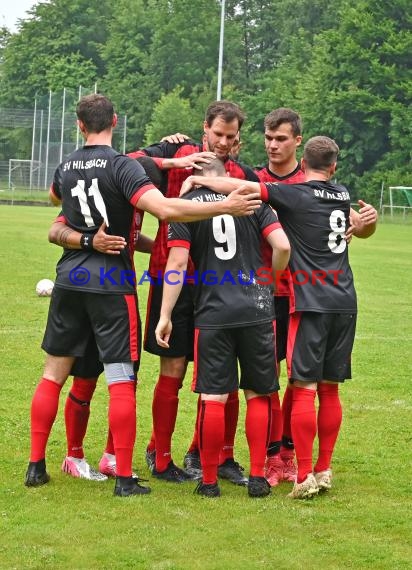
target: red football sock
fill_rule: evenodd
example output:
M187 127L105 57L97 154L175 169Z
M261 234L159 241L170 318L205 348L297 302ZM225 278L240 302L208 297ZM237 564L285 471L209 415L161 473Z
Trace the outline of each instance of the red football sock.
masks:
M199 394L197 402L197 412L195 426L194 432L193 436L192 441L189 447L188 452L194 452L199 450L198 437L198 426L199 418L201 407L201 397Z
M116 472L118 476L130 477L132 474L132 465L133 451L136 435L136 400L134 383L130 382L121 382L109 385L109 428L112 432L116 459Z
M152 405L153 425L156 447L156 471L164 471L171 460L171 441L175 426L179 401L178 394L179 390L182 386L183 379L164 375L159 375L158 381L154 392L154 396Z
M226 460L234 457L234 445L239 413L239 400L238 391L234 391L229 394L225 407L225 430L223 447L222 447L219 458L219 464L223 464Z
M292 433L291 420L293 397L293 387L290 383L286 387L285 393L283 394L282 407L282 419L283 423L282 436L282 444L280 450L280 454L282 458L288 459L289 457L294 455L292 439ZM288 447L284 446L285 442L288 442Z
M266 457L266 453L270 431L271 415L271 398L268 396L259 396L247 400L246 418L245 419L246 437L248 442L250 458L250 476L264 477L264 466Z
M291 417L292 433L295 447L298 469L297 483L300 483L305 480L308 474L312 472L312 462L313 444L316 434L316 418L315 401L316 391L304 388L295 387L293 390L293 404Z
M73 457L80 458L84 458L83 443L87 428L90 412L90 402L96 387L97 378L88 378L74 377L72 386L66 400L65 409L65 419L67 446L67 455Z
M109 426L108 431L106 445L104 452L108 454L115 455L115 450L114 446L112 433ZM133 383L134 387L134 391L136 395L137 383L137 381Z
M202 400L200 413L198 430L199 434L199 444L200 456L203 474L203 483L208 484L216 483L219 458L219 453L223 445L225 432L225 404L221 402L209 400Z
M60 393L62 386L46 378L42 378L39 383L34 393L31 405L31 444L30 461L34 462L45 458L45 452L47 443L58 409Z
M319 383L317 389L319 404L317 423L318 427L319 453L318 459L314 469L316 473L330 468L331 460L336 441L338 436L342 420L342 408L339 396L339 388L338 384Z
M267 455L270 456L277 455L280 451L281 442L282 434L282 415L279 396L278 392L273 392L270 397L271 401L271 430L270 434L268 447L267 451Z

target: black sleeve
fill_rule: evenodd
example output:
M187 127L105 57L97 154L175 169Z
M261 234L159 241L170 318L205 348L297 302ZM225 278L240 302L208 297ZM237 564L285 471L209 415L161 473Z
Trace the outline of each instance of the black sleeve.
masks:
M258 182L259 182L259 179L254 170L250 167L246 165L242 164L241 165L241 166L245 174L245 179L249 181Z
M166 141L160 142L149 146L144 148L143 152L149 156L153 157L162 158L173 158L181 146L189 144L194 146L196 143L190 139L181 143L170 143Z
M267 203L263 203L261 207L257 211L259 219L259 223L262 230L271 225L279 223L278 216L271 207Z

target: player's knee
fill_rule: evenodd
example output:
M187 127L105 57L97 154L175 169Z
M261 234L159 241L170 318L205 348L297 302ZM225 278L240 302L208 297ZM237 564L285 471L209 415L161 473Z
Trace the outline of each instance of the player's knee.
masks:
M107 384L110 385L122 382L136 382L136 374L135 374L133 362L120 362L118 363L104 363L104 367Z
M201 400L204 401L214 401L224 403L226 403L229 395L228 393L222 394L208 394L202 393L201 396Z
M187 360L185 357L171 358L165 357L161 357L160 362L160 373L163 375L178 378L182 378L185 376L187 365Z

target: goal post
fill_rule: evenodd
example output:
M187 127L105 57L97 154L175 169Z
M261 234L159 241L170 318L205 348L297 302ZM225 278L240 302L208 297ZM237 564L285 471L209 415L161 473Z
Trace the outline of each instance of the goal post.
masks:
M381 208L382 212L382 216L384 216L385 208L389 208L391 218L393 218L395 211L403 211L403 218L406 218L407 213L412 210L412 186L388 186L388 195L389 203L386 204L382 203Z
M8 185L10 190L13 190L17 188L28 188L30 191L35 188L40 188L40 172L41 162L37 160L21 159L9 159L9 176Z

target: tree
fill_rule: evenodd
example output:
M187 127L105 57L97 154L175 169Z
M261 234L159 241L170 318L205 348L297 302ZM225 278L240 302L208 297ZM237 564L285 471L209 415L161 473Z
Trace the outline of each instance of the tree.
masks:
M352 7L346 3L341 8L338 20L339 27L322 32L315 39L310 65L301 85L299 108L305 119L308 127L305 136L322 133L334 137L341 147L341 161L338 173L339 179L353 186L356 192L361 188L360 181L365 172L376 169L384 156L392 154L392 130L399 128L399 118L404 116L405 101L410 100L411 82L411 71L406 62L412 46L412 39L409 29L410 15L405 11L399 21L384 16L384 6L380 6L381 17L377 19L373 3L365 0ZM406 136L398 136L396 142L398 146L408 145ZM401 12L402 0L398 7Z
M150 47L152 31L151 21L143 0L119 0L109 28L109 38L102 50L102 56L105 62L107 71L101 82L102 89L112 100L118 112L127 115L128 133L128 150L133 150L142 144L145 127L151 116L153 105L161 95L159 90L156 76L148 76L145 72Z
M148 145L161 139L165 134L177 132L190 133L191 136L195 136L195 132L199 131L200 122L197 117L195 112L190 106L189 100L182 97L183 88L178 87L166 95L163 95L153 110L151 122L147 125L145 133L145 145Z
M108 0L95 1L85 0L51 0L50 2L37 4L30 10L28 19L21 21L18 32L9 36L3 51L3 61L1 67L2 80L0 90L0 105L12 107L31 106L36 93L46 93L51 89L63 89L69 81L71 86L80 80L92 84L105 72L105 64L100 54L101 48L107 38L107 25L115 6Z

